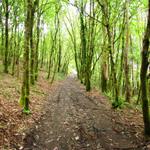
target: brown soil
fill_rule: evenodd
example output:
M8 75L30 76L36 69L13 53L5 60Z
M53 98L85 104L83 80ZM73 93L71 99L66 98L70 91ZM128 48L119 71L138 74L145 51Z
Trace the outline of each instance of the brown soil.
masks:
M36 121L40 119L42 115L46 111L42 110L42 108L43 103L45 103L47 99L46 100L47 94L50 90L51 87L47 80L45 80L45 76L46 74L41 72L39 77L39 81L35 84L37 85L31 87L30 98L30 106L32 115L28 115L28 116L22 113L22 109L19 105L18 101L19 101L21 87L22 83L21 82L22 80L9 74L5 74L1 73L0 78L0 150L16 150L20 149L21 146L22 148L22 143L25 136L25 133L29 127L30 129Z
M43 108L44 112L45 112L26 134L24 140L24 145L19 149L30 150L120 150L135 150L149 149L149 143L144 137L142 133L143 131L142 116L140 112L135 109L113 110L111 106L106 97L103 96L96 91L88 93L86 92L84 87L77 81L69 76L67 79L61 82L51 89L48 100L44 103Z

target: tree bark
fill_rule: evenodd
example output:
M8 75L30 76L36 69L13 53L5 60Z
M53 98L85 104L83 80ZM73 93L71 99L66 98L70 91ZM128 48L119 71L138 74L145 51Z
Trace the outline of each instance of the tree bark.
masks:
M34 71L35 59L35 48L33 40L33 32L34 20L35 10L35 6L33 2L31 2L30 17L30 28L29 26L30 30L30 48L31 52L30 57L30 82L33 86L35 84L34 80L35 82L35 71L34 73L35 69Z
M27 8L26 8L27 10L25 11L26 13L25 25L25 29L24 36L25 36L24 43L24 61L23 66L24 70L23 77L23 81L21 95L20 102L23 106L23 112L28 114L29 112L29 63L30 59L29 59L30 41L30 14L32 7L32 2L33 1L29 0L24 1L26 2Z
M149 63L148 61L149 51L148 53L150 42L150 0L148 0L149 4L148 5L148 15L147 26L145 32L145 34L143 40L142 57L141 72L140 72L141 88L142 107L143 113L144 126L145 134L150 136L150 123L149 108L147 92L147 72Z
M113 88L112 86L112 90L114 97L114 102L117 104L119 100L118 98L119 96L117 81L116 75L115 64L113 58L113 42L111 33L110 18L109 14L110 14L108 7L108 2L107 0L103 0L102 3L98 0L97 0L100 6L101 6L102 12L105 18L105 27L107 32L108 42L108 49L110 57L111 72L112 76L111 78L112 84Z
M4 65L4 72L7 73L8 73L8 42L9 36L8 29L8 25L9 13L9 9L8 11L9 4L8 0L5 0L5 50Z
M37 25L36 29L37 31L36 30L37 34L36 32L37 36L36 46L35 55L35 80L37 81L38 76L38 72L39 60L38 61L39 55L39 48L40 34L40 29L41 15L38 9L37 15L38 19L37 17ZM37 7L39 10L39 0L37 0Z
M84 15L84 11L83 0L81 0L80 3L81 3L80 6L81 11L80 12L80 31L81 45L81 72L80 70L81 74L80 78L81 77L80 81L81 79L81 83L83 83L85 79L85 75L86 61L86 43L85 30Z
M102 35L103 33L103 41L102 54L101 69L101 88L102 92L107 92L107 88L108 74L108 60L109 56L108 55L109 53L107 51L106 39L105 39L107 32L106 34L106 29L103 25L102 29L103 31ZM104 16L102 17L103 23L105 23L105 17Z
M125 27L126 37L126 41L124 51L124 65L125 81L125 98L127 102L130 102L130 87L129 72L129 67L128 58L129 44L130 46L129 41L130 37L129 32L129 0L126 0L125 5L125 10L126 8L125 13L125 18L126 22Z

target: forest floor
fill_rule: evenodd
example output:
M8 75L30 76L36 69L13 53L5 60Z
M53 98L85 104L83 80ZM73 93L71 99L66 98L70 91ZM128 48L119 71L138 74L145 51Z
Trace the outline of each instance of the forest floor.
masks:
M3 124L1 124L0 129L1 137L3 137L0 143L0 149L5 150L5 149L12 150L74 150L123 150L127 149L136 150L150 149L150 139L143 137L143 128L142 117L141 112L135 109L127 108L116 110L112 109L109 100L104 96L95 90L90 92L86 92L84 86L80 84L77 80L71 77L69 77L62 81L56 82L51 86L41 77L39 81L36 88L31 88L31 95L32 99L31 106L32 114L27 116L22 114L17 102L17 101L11 103L9 100L7 103L3 100L1 100L0 106L2 106L2 110L0 113L0 118ZM12 87L7 87L2 86L5 90L8 89L8 93L14 93L13 88L17 86L12 83ZM15 94L17 100L19 95ZM10 94L7 98L12 97ZM2 81L9 82L4 80Z
M51 88L50 84L45 78L46 74L42 72L40 72L39 80L36 84L36 86L32 86L30 90L30 107L32 115L28 115L28 116L22 113L22 108L19 104L20 93L22 84L22 79L17 77L10 74L5 74L1 72L0 75L0 150L17 150L22 146L23 140L25 136L25 132L38 120L39 120L42 114L44 114L44 110L42 110L42 107L44 103L45 103L47 99L46 99Z
M142 116L139 111L135 110L126 109L122 110L113 110L107 98L101 95L97 91L89 92L91 93L86 92L84 87L77 81L71 77L68 77L67 79L61 82L51 90L48 100L43 107L45 109L45 113L33 128L32 127L26 135L24 140L24 144L23 149L28 150L105 150L132 149L130 150L138 149L136 150L149 149L150 147L147 138L147 144L142 133L143 127L142 120Z

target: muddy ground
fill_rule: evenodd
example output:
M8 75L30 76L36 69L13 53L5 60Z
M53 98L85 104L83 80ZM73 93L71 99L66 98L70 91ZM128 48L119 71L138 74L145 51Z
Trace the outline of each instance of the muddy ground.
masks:
M19 149L30 150L119 150L123 150L127 149L136 150L149 149L148 141L145 141L145 139L141 132L143 127L142 123L139 121L138 125L136 125L136 120L141 119L141 113L132 110L122 111L117 111L112 109L110 104L107 98L101 95L91 94L86 92L84 87L75 79L69 76L67 79L59 83L54 89L50 91L49 98L42 108L46 111L42 116L31 129L29 129L24 140L24 146Z

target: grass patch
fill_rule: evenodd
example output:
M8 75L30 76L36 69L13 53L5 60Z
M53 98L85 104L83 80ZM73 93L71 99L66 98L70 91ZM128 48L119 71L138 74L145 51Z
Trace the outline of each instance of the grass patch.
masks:
M63 73L57 73L55 76L55 80L60 81L65 79L66 75Z

